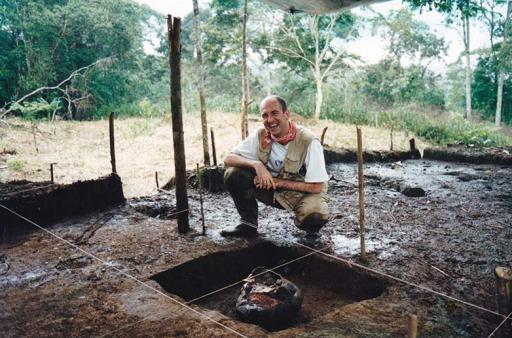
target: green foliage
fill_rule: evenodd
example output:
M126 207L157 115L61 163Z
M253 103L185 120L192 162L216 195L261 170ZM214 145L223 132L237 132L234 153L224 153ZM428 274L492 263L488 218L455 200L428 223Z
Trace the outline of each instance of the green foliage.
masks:
M373 31L381 31L381 36L389 42L387 48L389 56L393 58L396 63L400 64L402 56L406 55L413 59L417 59L418 62L434 58L439 58L441 55L446 54L447 47L444 40L431 32L429 28L425 23L413 19L413 12L403 9L398 11L391 11L386 18L379 14L371 20Z
M465 74L463 66L459 63L449 64L447 69L445 83L445 88L446 96L445 94L446 103L445 105L447 110L461 114L463 114L465 110Z
M40 98L34 101L25 101L20 104L16 103L14 105L13 112L17 114L24 118L32 120L37 119L46 118L50 120L54 112L62 108L62 104L60 99L53 99L50 103L43 99L44 98Z
M284 29L278 29L274 34L271 43L267 45L269 56L267 62L281 62L291 69L298 73L311 71L314 60L319 57L317 53L321 52L325 49L326 51L323 56L319 58L321 68L325 68L334 61L333 60L339 52L339 48L331 42L335 39L340 39L347 40L353 38L357 35L356 24L356 17L349 12L344 12L340 14L326 15L321 16L305 15L297 16L290 14L286 15L280 24ZM343 58L333 65L338 66L342 64ZM300 48L296 42L300 43Z
M451 14L451 13L455 13L472 16L476 14L478 10L479 6L476 0L404 0L409 3L410 3L413 8L417 8L421 9L426 8L429 10L433 10L434 9L440 12Z
M450 118L441 120L430 112L425 111L420 107L415 104L395 106L394 108L380 111L366 105L360 106L360 109L350 110L342 109L345 107L330 104L334 98L328 98L326 106L331 107L327 110L326 117L340 122L361 125L382 126L387 128L393 126L394 130L403 130L413 133L418 136L429 142L441 145L462 143L462 144L486 147L501 145L512 145L512 140L500 133L496 132L496 129L484 123L472 123L467 121L458 114Z
M388 59L386 59L377 64L366 67L362 84L365 93L373 102L385 107L389 107L395 104L401 104L411 102L415 102L424 106L434 106L440 109L444 108L444 95L442 91L436 83L436 78L427 71L419 66L411 66L407 68L403 68L398 64Z
M474 77L472 85L472 98L475 109L481 111L483 118L490 120L494 119L496 109L498 68L497 60L485 55L479 58L476 68L474 71ZM502 120L509 124L512 123L512 70L506 73L503 89L502 114Z
M406 121L406 127L420 137L422 137L432 142L444 145L447 144L455 144L462 143L468 145L473 145L483 147L487 147L501 145L510 145L512 140L502 134L497 133L495 129L484 124L468 122L460 116L453 118L446 122L439 122L419 116Z
M29 99L51 101L57 97L72 101L71 111L67 111L68 106L67 102L60 107L58 111L61 115L78 119L90 118L97 107L121 105L137 100L138 93L145 90L146 81L140 81L146 77L141 66L145 57L143 52L144 30L152 26L146 23L153 21L162 21L162 17L144 6L140 6L129 0L80 0L58 1L49 0L17 1L0 0L0 43L5 50L0 57L0 106L17 99L37 88L56 85L76 70L103 58L109 58L111 62L103 63L101 67L90 68L60 88L68 93L65 95L57 90L43 92Z

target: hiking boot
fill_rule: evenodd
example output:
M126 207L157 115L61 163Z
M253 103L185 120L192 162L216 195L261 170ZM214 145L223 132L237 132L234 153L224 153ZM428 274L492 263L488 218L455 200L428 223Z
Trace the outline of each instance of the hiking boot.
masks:
M224 237L243 237L247 238L256 237L257 235L257 228L244 223L242 223L235 226L228 227L220 232L220 234Z
M310 248L316 249L320 248L321 244L321 237L319 233L317 232L307 232L305 236L298 240L298 244L299 243Z
M305 231L309 234L310 233L317 233L328 221L329 220L328 215L325 215L321 213L314 212L309 214L304 218L300 224L296 224L296 226L300 229Z

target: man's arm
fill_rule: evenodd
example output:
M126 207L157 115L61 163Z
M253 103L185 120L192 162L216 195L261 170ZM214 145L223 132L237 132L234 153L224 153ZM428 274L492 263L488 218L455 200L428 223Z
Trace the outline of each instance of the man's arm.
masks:
M277 178L274 177L273 180L275 188L279 189L296 191L308 193L318 193L322 192L324 187L324 183L322 182L317 183L301 182L294 181ZM260 184L260 180L257 175L254 180L255 186L260 189L271 189L269 188L265 188Z
M257 188L266 190L271 189L276 189L291 190L309 193L320 193L323 189L323 183L310 183L291 181L272 177L272 176L266 167L261 161L248 159L237 154L231 153L224 158L224 163L227 168L229 166L253 169L256 171L255 184Z
M280 189L286 190L290 190L308 193L322 193L324 186L323 182L314 183L304 182L299 182L288 180L281 179L277 178L274 178L275 186Z
M229 153L224 160L225 166L238 167L245 168L254 169L258 178L259 185L258 188L263 189L276 189L273 177L272 176L266 167L261 161L248 159L242 156L233 153Z

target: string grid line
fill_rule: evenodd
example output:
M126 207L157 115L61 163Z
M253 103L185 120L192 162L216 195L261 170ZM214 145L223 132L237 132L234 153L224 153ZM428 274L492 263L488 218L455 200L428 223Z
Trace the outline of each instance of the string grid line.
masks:
M67 244L73 248L98 261L104 265L114 270L123 275L163 296L173 302L193 312L202 316L206 319L241 337L248 338L241 333L216 320L209 316L195 309L190 306L175 299L171 297L167 294L142 281L135 277L114 266L110 263L83 249L71 242L50 231L43 227L28 219L7 207L0 203L0 207L8 211L33 225L61 241Z
M497 312L457 298L421 285L416 284L391 275L342 258L334 255L323 252L324 248L320 250L298 242L294 243L311 251L310 255L316 253L339 261L351 266L353 266L410 286L451 300L500 317L505 318L502 322L489 337L490 337L509 319L512 313L508 317ZM169 299L175 303L202 316L228 330L240 336L245 337L244 335L221 323L201 312L191 308L188 304L216 293L238 284L239 282L234 283L234 285L229 285L204 295L185 303L180 302L150 285L143 282L110 264L70 242L35 223L1 204L1 207L30 223L54 237L66 243L72 247L97 260L103 264L147 287ZM249 222L243 221L241 222L257 229L257 226ZM184 209L170 216L177 214L191 210L192 209ZM145 318L139 322L146 320ZM277 269L278 267L272 268ZM150 318L151 316L146 317Z

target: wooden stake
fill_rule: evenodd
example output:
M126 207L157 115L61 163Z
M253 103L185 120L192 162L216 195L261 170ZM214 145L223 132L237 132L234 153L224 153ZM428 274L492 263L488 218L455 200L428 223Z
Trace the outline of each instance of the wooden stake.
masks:
M409 317L408 336L408 338L416 338L417 336L417 324L418 326L417 316L412 314L410 314Z
M157 190L159 190L160 187L159 186L158 172L156 170L155 172L155 178Z
M324 127L322 132L321 139L321 145L324 145L324 140L326 132L328 128L329 127Z
M186 185L186 164L184 144L183 119L182 114L181 85L181 70L180 66L181 50L180 36L181 30L181 19L168 15L167 20L169 52L171 99L172 125L175 166L176 189L177 209L179 213L177 218L178 222L178 232L185 233L189 231L189 224L188 201Z
M50 171L51 179L51 183L54 184L54 163L50 163Z
M109 131L110 151L112 169L112 173L117 173L116 166L115 149L114 128L114 112L111 112L110 116L109 117Z
M390 151L393 151L394 146L393 143L393 126L391 126L390 133Z
M359 220L360 226L360 236L361 258L362 261L367 261L365 246L365 220L364 189L363 163L362 146L362 141L361 130L358 126L356 129L357 133L357 143L358 173L358 180L359 202L359 206L360 216Z
M198 186L200 202L201 221L202 227L202 235L205 235L206 230L205 226L204 211L203 205L202 188L202 178L200 174L199 165L197 162L196 167L198 183Z
M412 138L409 140L410 148L410 152L416 152L415 140L416 139Z
M35 123L32 123L31 127L34 143L35 149L37 153L39 152L36 138L36 128Z
M504 267L495 267L496 292L496 296L498 309L498 312L506 316L508 316L512 311L512 269ZM500 329L498 337L503 337L503 338L512 336L512 325L509 319Z
M507 315L512 312L512 269L504 267L495 267L496 290L497 298L498 312L502 314Z
M214 132L213 128L210 128L211 135L212 151L214 166L218 166L217 165L216 149L215 142Z

